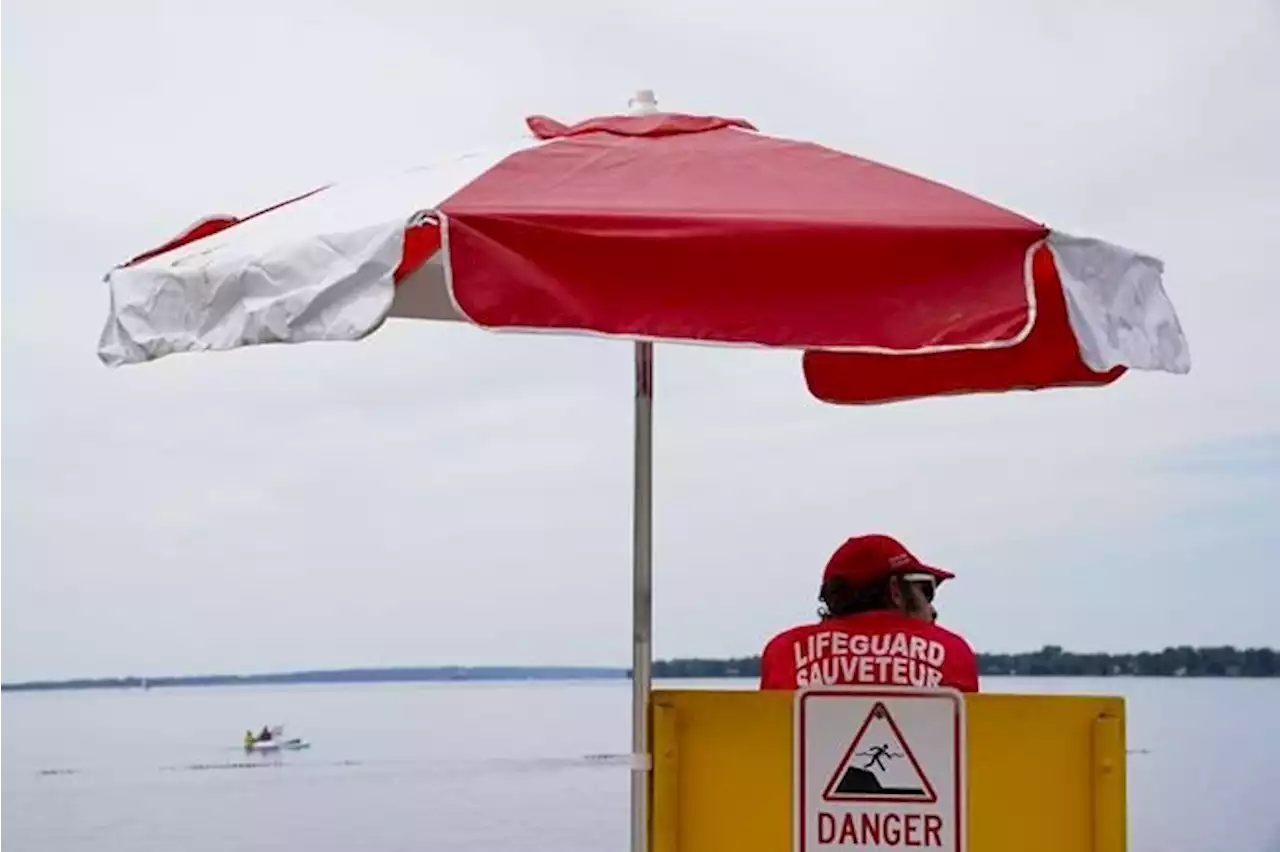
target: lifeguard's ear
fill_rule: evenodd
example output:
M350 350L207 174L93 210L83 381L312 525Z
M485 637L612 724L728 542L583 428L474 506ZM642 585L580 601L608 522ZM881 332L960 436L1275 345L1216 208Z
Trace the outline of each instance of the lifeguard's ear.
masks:
M887 586L890 602L895 609L903 609L906 603L900 580L897 576L891 576L888 580L888 586Z

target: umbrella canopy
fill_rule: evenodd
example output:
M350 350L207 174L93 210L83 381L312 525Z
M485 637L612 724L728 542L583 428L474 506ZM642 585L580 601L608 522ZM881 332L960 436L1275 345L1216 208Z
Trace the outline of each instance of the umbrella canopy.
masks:
M832 401L872 401L941 393L1113 381L1127 366L1183 372L1190 366L1185 340L1162 286L1160 262L1096 240L1078 240L946 186L816 144L763 135L742 119L657 113L603 117L568 126L541 116L527 120L533 134L523 144L369 182L326 187L244 218L216 216L108 274L112 306L98 352L108 365L143 361L171 353L265 343L361 338L390 316L467 321L490 329L580 332L637 339L726 343L823 350L806 358L805 373L816 395Z
M635 428L632 851L647 850L647 752L651 603L652 341L660 340L806 349L805 374L816 395L834 402L874 402L920 395L1111 382L1129 367L1185 372L1190 367L1186 342L1162 286L1160 262L1099 241L1077 239L943 185L813 143L768 136L743 119L657 112L650 93L640 93L634 114L599 117L570 126L542 116L528 119L531 137L514 146L368 182L327 186L249 216L213 216L107 274L111 306L98 351L107 365L143 362L173 353L270 343L360 339L391 317L464 321L490 329L596 334L636 340Z

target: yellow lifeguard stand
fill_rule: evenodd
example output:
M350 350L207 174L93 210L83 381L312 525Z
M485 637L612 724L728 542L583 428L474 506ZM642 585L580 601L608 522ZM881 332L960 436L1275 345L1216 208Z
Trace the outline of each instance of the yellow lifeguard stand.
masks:
M964 780L962 795L966 852L1123 852L1126 842L1124 701L1118 697L976 694L963 697ZM796 726L797 696L787 692L659 690L652 695L651 852L781 852L797 848L795 758L799 742ZM862 845L851 831L847 837L810 837L808 847L848 852L862 848L928 848L933 845L918 824L913 835L897 830L893 844Z

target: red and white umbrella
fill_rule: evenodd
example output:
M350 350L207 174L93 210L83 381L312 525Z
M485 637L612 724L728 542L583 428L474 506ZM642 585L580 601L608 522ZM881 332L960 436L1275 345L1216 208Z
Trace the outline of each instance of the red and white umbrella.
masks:
M1186 341L1162 284L1160 261L1096 240L1072 237L940 184L818 144L766 135L742 119L657 112L651 93L640 93L631 114L597 117L571 126L541 116L528 119L531 136L517 146L363 183L328 186L250 216L211 218L106 275L112 302L98 353L110 365L148 361L171 353L268 343L359 339L390 317L464 321L492 330L585 333L636 341L636 466L634 567L633 850L645 850L650 636L652 341L750 345L804 350L804 373L816 396L833 402L862 403L940 394L1109 383L1130 367L1184 373L1190 368Z

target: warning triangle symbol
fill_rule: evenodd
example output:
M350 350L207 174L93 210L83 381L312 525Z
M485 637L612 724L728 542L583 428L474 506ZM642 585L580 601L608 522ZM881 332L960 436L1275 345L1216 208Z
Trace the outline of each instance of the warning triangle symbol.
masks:
M822 794L825 800L833 802L912 802L931 803L937 800L936 792L925 775L904 736L885 705L877 701L861 725Z

